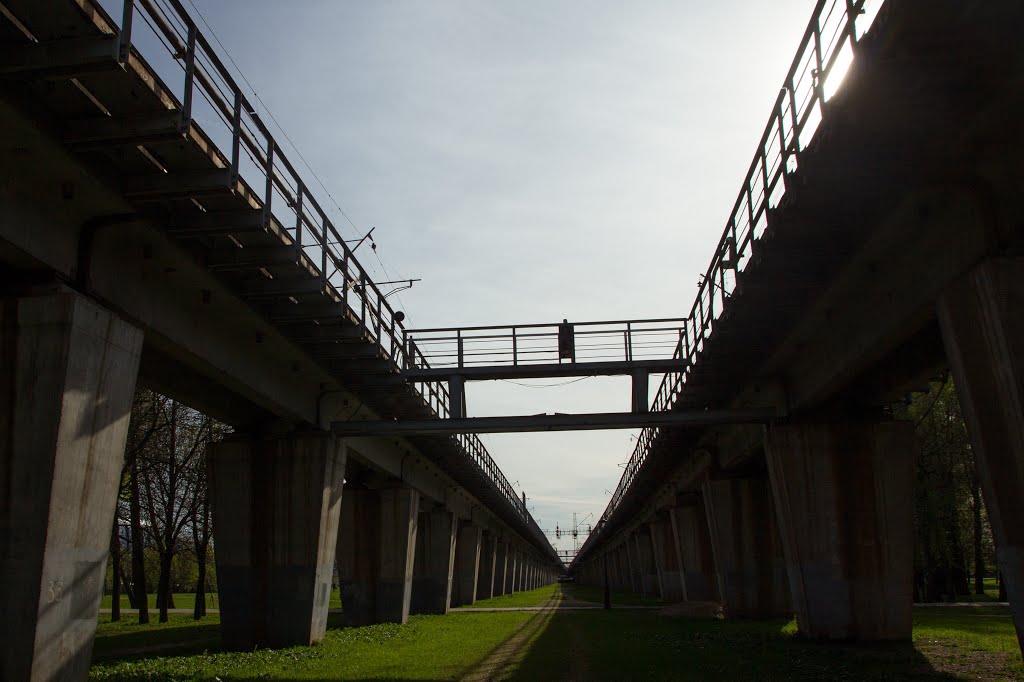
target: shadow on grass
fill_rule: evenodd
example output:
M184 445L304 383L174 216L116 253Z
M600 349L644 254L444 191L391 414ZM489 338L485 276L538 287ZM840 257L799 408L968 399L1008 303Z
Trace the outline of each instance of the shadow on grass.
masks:
M107 662L117 660L137 660L156 656L187 655L199 654L208 651L217 651L221 648L220 625L216 623L193 623L187 624L155 627L146 629L107 633L96 637L93 652L93 662Z
M732 622L716 619L699 620L668 617L652 612L614 611L558 612L525 654L509 680L624 680L631 679L720 680L755 679L761 680L880 679L957 679L934 669L928 661L910 642L875 644L840 644L808 640L795 636L793 624L784 621Z

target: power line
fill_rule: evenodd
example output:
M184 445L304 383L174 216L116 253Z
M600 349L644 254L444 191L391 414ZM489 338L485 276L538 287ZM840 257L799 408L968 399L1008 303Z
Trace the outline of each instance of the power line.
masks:
M522 383L507 379L499 379L502 381L523 387L540 389L563 386L594 378L593 376L587 376L574 379L569 381L552 384L547 384L539 385Z
M206 27L233 67L238 75L249 88L254 98L263 108L267 114L321 188L327 195L334 207L355 231L359 233L359 229L339 203L315 171L294 142L278 121L271 110L261 98L255 88L245 75L233 58L231 54L193 0L187 0L199 18ZM385 275L391 277L375 249L374 252L375 257ZM405 307L401 297L396 296L400 304Z

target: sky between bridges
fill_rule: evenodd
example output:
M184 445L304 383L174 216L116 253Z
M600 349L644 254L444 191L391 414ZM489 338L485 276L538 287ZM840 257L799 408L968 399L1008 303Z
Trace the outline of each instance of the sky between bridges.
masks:
M694 2L687 0L632 2L569 0L390 0L367 2L335 0L192 0L250 83L355 226L348 223L318 187L314 191L346 237L357 237L374 226L380 264L365 243L356 254L378 281L421 277L414 287L388 299L408 314L408 327L679 317L687 315L813 8L811 0ZM573 512L599 518L633 448L635 431L483 435L485 444L545 530L571 526ZM470 384L467 391L469 416L629 410L629 379L595 378L557 387L537 388L566 380L536 381L533 388L502 382ZM112 16L120 17L121 0L103 0ZM558 549L572 549L572 539L552 539Z

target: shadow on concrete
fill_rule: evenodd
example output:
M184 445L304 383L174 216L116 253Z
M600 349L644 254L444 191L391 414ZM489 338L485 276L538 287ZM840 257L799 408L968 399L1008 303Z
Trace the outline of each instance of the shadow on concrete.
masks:
M722 620L669 617L652 611L614 610L558 612L531 643L519 661L512 664L507 679L526 682L540 679L556 682L562 680L615 681L629 679L712 680L765 679L808 680L833 679L923 679L952 680L958 677L937 671L911 642L883 643L837 643L808 640L791 634L791 624L780 620L731 622Z

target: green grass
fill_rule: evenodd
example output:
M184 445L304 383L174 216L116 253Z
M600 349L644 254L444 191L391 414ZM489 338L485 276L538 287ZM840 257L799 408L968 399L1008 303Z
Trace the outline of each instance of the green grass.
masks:
M505 680L739 680L899 679L1016 678L1024 674L1017 642L1007 608L979 609L931 609L915 612L914 642L869 644L827 643L799 638L794 620L731 622L717 619L699 620L666 617L650 611L594 611L557 613Z
M1013 625L1007 607L915 608L913 642L862 644L818 642L799 637L793 620L731 622L719 619L691 619L661 615L657 610L602 610L555 612L499 678L509 680L701 680L1022 679L1024 671ZM91 680L219 680L262 679L293 680L458 680L531 619L546 616L532 612L483 612L435 616L414 616L406 626L385 624L359 628L337 628L338 618L333 616L325 640L318 646L238 653L219 651L219 621L214 614L197 624L187 615L172 615L169 623L141 627L129 621L113 624L104 615L98 628Z
M495 597L489 599L476 601L473 605L465 608L502 608L542 606L558 594L557 584L551 584L537 589Z
M325 638L318 646L246 652L221 652L201 637L193 644L189 656L164 656L139 657L137 651L143 640L161 646L178 626L149 628L130 643L137 652L121 661L110 660L109 655L125 635L102 625L97 636L97 652L106 651L106 660L95 663L90 671L90 680L239 680L243 679L326 680L457 680L535 614L528 612L490 612L444 616L413 616L407 625L382 624L358 628L329 629ZM175 633L180 644L182 632Z
M572 584L568 584L564 586L568 598L598 604L604 604L604 588ZM640 605L658 605L662 603L660 599L643 596L639 594L611 591L610 598L612 606L619 605L635 606Z
M195 593L174 593L174 608L179 609L193 609L195 604ZM100 609L110 609L112 605L112 596L106 593L101 599ZM216 593L207 595L206 602L208 608L217 608L218 604ZM149 594L147 599L150 611L156 609L156 594ZM122 609L130 609L131 607L127 596L121 594L120 603Z

